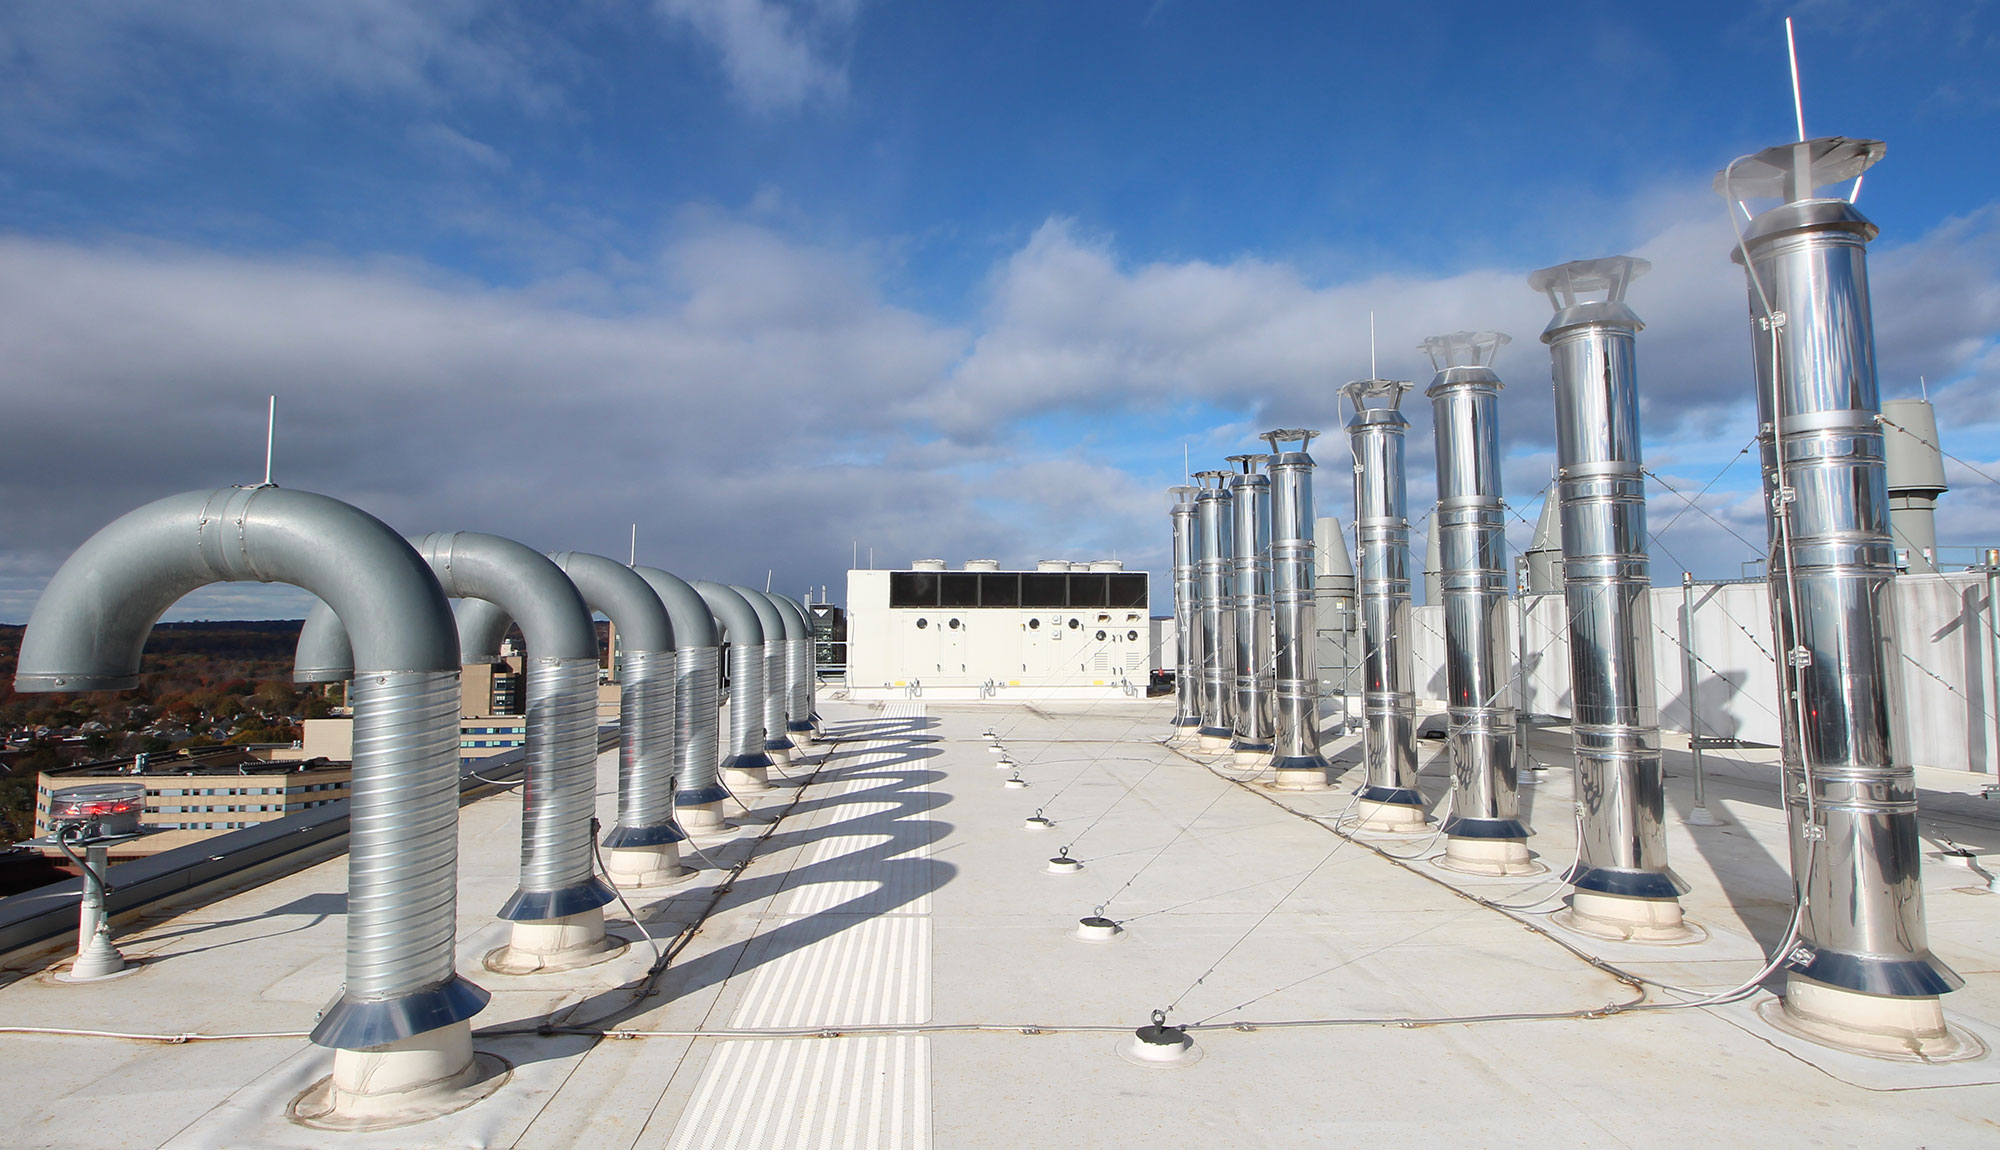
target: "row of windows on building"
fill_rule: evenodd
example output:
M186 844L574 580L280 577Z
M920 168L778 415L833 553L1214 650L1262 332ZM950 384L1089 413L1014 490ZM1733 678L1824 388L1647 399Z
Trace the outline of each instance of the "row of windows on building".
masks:
M1149 577L1146 573L980 573L891 571L889 579L890 608L930 607L1085 608L1146 608Z

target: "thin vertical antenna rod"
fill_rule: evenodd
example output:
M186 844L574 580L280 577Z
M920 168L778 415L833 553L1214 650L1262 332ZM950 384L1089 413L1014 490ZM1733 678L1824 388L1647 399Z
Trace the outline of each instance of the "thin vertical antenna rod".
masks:
M636 523L631 525L631 538L629 555L628 560L628 566L636 566Z
M1371 358L1370 379L1379 378L1377 363L1376 336L1375 327L1375 314L1372 309L1369 314L1370 358Z
M271 395L269 399L267 418L266 464L263 481L263 485L268 486L272 485L272 465L275 417L275 396Z
M1792 88L1794 99L1798 141L1802 143L1806 141L1807 137L1803 113L1802 96L1792 17L1786 17L1785 22Z
M765 590L766 595L770 593L773 581L774 573L774 569L767 569L767 581Z

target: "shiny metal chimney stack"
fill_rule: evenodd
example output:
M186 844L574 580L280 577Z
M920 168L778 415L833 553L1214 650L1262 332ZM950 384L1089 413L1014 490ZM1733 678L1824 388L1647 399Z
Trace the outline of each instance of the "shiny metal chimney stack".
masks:
M1772 1021L1820 1040L1930 1060L1964 1053L1965 1045L1946 1028L1937 996L1963 984L1927 947L1913 768L1893 754L1901 656L1890 598L1895 572L1864 249L1879 231L1845 199L1814 197L1816 187L1856 178L1885 153L1881 142L1829 138L1784 145L1735 162L1715 182L1731 206L1752 196L1777 196L1786 202L1751 219L1732 258L1746 266L1767 496L1770 590L1784 717L1782 752L1794 883L1804 901L1783 1004Z
M1224 471L1197 472L1194 477L1201 484L1195 496L1197 543L1196 601L1200 633L1201 679L1199 744L1202 750L1217 751L1227 748L1233 736L1234 696L1234 615L1228 605L1230 586L1230 558L1233 547L1232 495L1221 483L1231 474Z
M1235 710L1231 746L1237 766L1266 766L1274 748L1272 702L1275 686L1273 658L1270 539L1271 479L1255 470L1266 456L1245 454L1226 457L1241 469L1227 480L1232 493L1233 541L1231 568L1231 603L1234 619L1234 668Z
M1420 830L1426 822L1423 797L1417 789L1412 655L1408 640L1412 624L1409 539L1404 461L1407 420L1397 408L1411 382L1373 379L1349 383L1340 390L1356 410L1348 424L1355 463L1356 510L1363 645L1364 739L1365 780L1357 795L1361 827L1394 832Z
M1317 430L1281 429L1263 435L1270 444L1272 615L1273 619L1274 717L1273 788L1293 790L1320 790L1328 788L1329 765L1320 752L1317 678L1315 660L1317 636L1312 476L1316 464L1307 450ZM1283 444L1298 443L1297 450L1284 450Z
M1447 868L1495 876L1529 874L1538 869L1524 844L1531 831L1518 817L1515 700L1498 435L1497 400L1503 385L1489 364L1509 337L1496 332L1464 333L1428 338L1423 345L1438 373L1426 394L1433 400L1438 500L1431 527L1446 643L1446 681L1452 773L1451 813L1445 822Z
M1664 780L1659 741L1635 353L1636 334L1644 325L1623 301L1627 286L1651 266L1644 260L1620 256L1566 263L1531 274L1529 285L1547 295L1556 311L1541 337L1550 346L1556 403L1557 473L1570 647L1576 791L1582 822L1578 862L1568 877L1575 890L1567 915L1578 930L1643 941L1680 941L1688 936L1677 899L1688 887L1668 869L1664 824Z
M1196 736L1200 727L1200 632L1196 599L1196 554L1198 550L1195 499L1199 488L1184 485L1173 487L1170 492L1175 500L1170 510L1172 529L1172 581L1175 628L1176 714L1172 723L1176 739L1189 739Z

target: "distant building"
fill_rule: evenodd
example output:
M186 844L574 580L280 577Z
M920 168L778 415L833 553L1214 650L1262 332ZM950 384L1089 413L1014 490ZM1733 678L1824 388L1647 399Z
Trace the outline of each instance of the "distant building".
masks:
M910 571L850 570L847 587L847 685L851 699L1143 701L1152 666L1147 572L1125 572L1117 561L1043 561L1035 571L1000 571L993 561L973 560L961 571L946 571L941 560L922 560Z
M351 762L326 758L273 758L300 748L225 746L72 765L39 773L36 792L35 832L38 837L50 833L48 818L52 793L63 787L108 779L142 782L147 790L142 826L153 833L114 849L113 858L141 857L350 797ZM339 720L318 720L314 723L344 723Z

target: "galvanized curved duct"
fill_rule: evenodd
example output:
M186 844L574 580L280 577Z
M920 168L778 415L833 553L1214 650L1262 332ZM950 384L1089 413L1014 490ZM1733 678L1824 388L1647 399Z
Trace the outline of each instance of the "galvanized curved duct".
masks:
M674 740L677 751L674 800L677 807L687 808L722 802L728 794L719 781L720 745L719 723L720 677L719 637L713 615L698 591L689 583L663 570L642 566L634 569L658 595L673 624L677 643Z
M323 496L266 486L181 494L141 507L100 530L66 561L44 590L23 635L15 686L20 691L121 690L137 685L141 650L159 614L195 588L222 581L283 582L310 590L350 625L359 668L351 697L355 712L350 820L345 987L312 1030L313 1042L350 1051L395 1042L472 1018L490 997L455 972L458 757L458 653L449 610L435 577L411 547L390 528L358 509Z
M785 618L785 669L784 688L787 700L787 731L798 745L803 746L812 740L817 719L815 693L816 682L810 621L804 606L789 597L773 593L769 596Z
M762 716L765 735L764 749L781 760L794 748L786 732L788 723L785 681L784 616L766 593L738 585L729 585L750 604L757 617L763 640L762 644L764 668Z
M412 540L448 596L465 600L456 612L462 659L467 662L497 661L500 641L514 620L520 623L529 653L526 663L527 740L519 887L497 914L511 921L537 921L569 916L606 905L616 894L595 874L590 831L595 793L597 641L589 610L569 578L546 557L518 542L479 533L434 533ZM327 645L316 640L316 649L304 653L319 674L328 672ZM323 620L310 629L315 637L326 634Z
M692 584L709 608L729 644L728 660L730 725L728 754L723 763L725 769L755 772L773 765L766 751L763 718L766 667L762 651L763 633L757 614L748 600L731 587L704 580Z
M676 664L675 635L669 615L649 583L630 568L604 556L564 551L549 558L570 578L589 608L610 618L619 636L620 736L619 803L616 823L603 837L600 845L614 850L676 843L686 838L673 819L675 687Z

